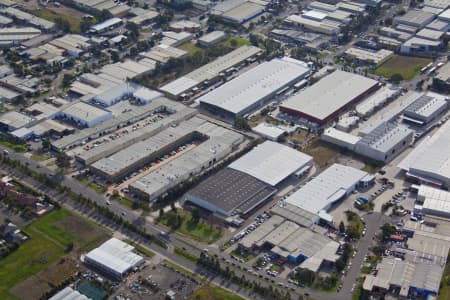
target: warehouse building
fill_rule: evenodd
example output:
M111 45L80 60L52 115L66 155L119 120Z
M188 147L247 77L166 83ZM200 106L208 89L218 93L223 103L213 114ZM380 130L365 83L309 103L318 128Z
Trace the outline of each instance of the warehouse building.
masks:
M277 186L286 179L292 175L296 175L299 176L307 172L311 167L313 163L313 158L310 156L287 146L271 141L266 141L258 145L249 152L229 165L228 167L250 175L272 186Z
M225 0L227 1L220 2L213 7L211 11L212 15L221 16L225 21L239 24L242 24L250 20L263 13L265 9L265 6L269 4L268 2L256 0Z
M14 7L7 7L5 8L0 9L0 13L7 16L14 18L20 21L40 29L45 31L49 31L56 28L56 24L47 20L28 13L18 9Z
M376 275L366 275L363 285L363 289L367 291L377 290L378 291L387 292L394 289L398 291L399 297L406 298L413 294L424 295L424 300L430 296L437 296L445 264L443 265L430 262L428 258L414 255L407 255L408 259L402 260L392 256L383 258L376 268Z
M263 122L252 128L252 131L258 134L268 140L272 141L277 142L281 136L287 132L288 131L284 128L269 123Z
M0 46L4 48L5 47L11 46L19 44L24 41L37 37L42 33L39 29L31 27L8 27L6 28L0 28Z
M93 127L81 130L74 134L66 136L58 140L52 142L52 147L59 152L64 151L82 144L92 139L98 138L100 136L113 132L122 127L124 127L143 119L155 113L162 111L177 111L177 109L171 110L176 105L181 106L181 105L163 98L162 98L145 105L137 106L133 109L127 109L127 111L123 112L118 115L114 116L110 119Z
M406 148L410 146L413 142L414 132L405 126L403 125L391 122L384 122L367 134L356 143L354 150L357 153L370 158L374 160L386 163L390 161L402 152Z
M236 49L193 71L161 87L160 90L172 97L177 98L205 82L208 82L208 85L218 79L221 73L226 71L231 68L244 62L248 59L258 54L262 51L260 48L252 46L246 46L246 45Z
M345 55L359 62L367 63L372 65L379 66L393 56L393 51L382 49L376 51L372 50L368 50L354 47L351 47L345 51Z
M239 243L239 247L243 248L249 251L256 252L266 249L268 249L273 256L279 258L284 258L294 264L301 263L299 268L304 268L316 272L319 270L321 265L326 261L333 263L340 257L336 253L339 247L339 243L330 239L325 235L315 232L308 228L301 227L295 223L284 218L278 215L274 215L263 223L252 232L244 237Z
M423 28L435 18L435 14L421 10L415 9L410 9L404 15L396 16L393 21L394 25L398 24L415 27L416 28Z
M406 177L414 181L427 183L435 186L442 187L440 186L450 187L450 151L443 151L446 149L450 149L450 122L448 121L438 129L432 136L428 136L423 139L423 141L410 152L406 158L402 160L398 166L406 172Z
M324 19L320 20L309 18L302 15L291 15L286 18L286 22L294 25L300 28L311 31L333 36L338 35L343 24L339 22L331 20L326 20Z
M14 111L10 111L0 115L0 127L2 131L7 131L5 132L13 131L31 124L36 121L36 119L30 116Z
M405 122L412 123L415 125L421 126L429 123L444 112L448 111L448 102L445 96L435 93L431 92L427 92L421 96L412 104L405 109L403 113L403 119Z
M181 108L172 114L163 108L154 111L157 112L170 114L163 118L144 127L117 138L115 138L107 143L103 143L80 153L75 153L76 160L85 165L89 165L99 160L109 156L145 139L155 135L169 127L177 124L193 117L196 113L193 109L187 108ZM174 109L174 106L170 107Z
M344 198L359 187L368 186L374 182L374 176L360 170L351 167L338 164L334 164L328 168L291 195L285 199L286 203L296 206L310 212L318 215L324 222L332 223L332 216L326 213L332 206Z
M446 218L450 219L450 193L444 190L425 185L420 185L417 195L417 200L415 208L419 207L421 208L420 212L426 215L432 215Z
M361 138L346 132L331 127L326 129L325 129L323 133L320 138L324 141L338 146L345 149L352 151L354 151L355 148L357 144L360 140Z
M450 62L447 62L446 64L437 70L437 74L434 76L433 81L433 88L445 92L450 92Z
M83 102L76 102L61 111L58 115L58 117L64 118L76 123L80 126L89 127L93 127L96 125L108 120L112 118L112 113L108 111L104 110Z
M111 238L100 246L91 251L82 257L84 263L100 272L113 278L113 279L120 280L124 278L127 274L137 267L144 263L144 258L134 253L134 247L129 245L126 243L115 238Z
M234 121L237 116L242 116L252 112L261 107L278 92L310 75L310 70L305 63L288 57L283 58L276 58L268 62L263 63L237 77L214 90L199 98L201 108L205 109L226 119Z
M438 51L442 49L443 45L442 41L438 40L433 40L421 38L415 36L405 42L401 45L400 52L405 54L423 56L427 56L432 51Z
M294 117L303 118L318 125L322 125L330 121L351 106L357 103L375 91L379 89L380 86L377 81L359 75L338 70L326 76L316 83L295 95L289 98L280 105L280 111Z
M131 192L136 194L140 197L152 201L156 200L168 190L176 186L195 175L212 166L236 149L239 144L243 142L244 138L241 134L219 126L194 116L196 125L194 124L193 129L200 134L207 137L205 141L196 145L192 149L173 159L142 177L137 180L129 186Z
M204 35L198 39L198 43L202 46L206 47L210 47L226 39L227 38L227 34L223 31L220 31L216 30L218 31L213 31L208 33Z
M389 84L384 86L372 95L358 104L355 108L356 113L361 117L367 117L373 114L377 110L381 108L386 104L401 95L401 89L400 89Z
M147 24L151 22L157 17L158 17L159 13L155 11L151 10L145 10L145 12L141 14L135 16L129 19L128 21L134 23L139 26L142 26Z
M276 191L274 188L252 176L230 168L225 168L214 175L209 177L193 189L187 193L186 200L223 218L238 214L242 216L247 214L270 198Z
M126 15L130 10L130 6L123 3L119 3L115 1L111 0L67 0L73 2L73 4L81 8L82 10L87 11L93 14L96 14L104 10L109 11L113 16L117 17L121 17Z
M202 122L198 119L194 118L184 122L174 127L169 127L153 136L133 144L126 148L106 158L101 159L90 166L90 170L95 174L99 175L111 182L115 182L122 179L128 175L157 159L166 155L180 147L186 144L194 142L201 143L206 137L195 131L196 127Z
M69 286L66 287L60 291L50 298L48 299L51 300L89 300L90 298L73 289Z
M155 46L148 51L144 53L140 53L141 58L147 58L157 62L164 63L168 63L166 62L170 59L182 59L188 56L188 52L187 52L183 50L166 45L162 44Z

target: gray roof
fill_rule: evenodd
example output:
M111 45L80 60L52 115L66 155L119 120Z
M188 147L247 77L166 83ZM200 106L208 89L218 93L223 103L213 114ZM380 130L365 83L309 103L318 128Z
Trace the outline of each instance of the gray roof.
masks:
M243 156L228 166L231 168L246 173L272 186L275 186L288 177L306 166L312 164L313 160L312 157L285 145L270 141L266 141L257 146L248 153Z
M88 122L94 121L101 117L106 116L111 114L111 112L107 111L86 103L80 101L73 104L67 107L61 111L63 114Z
M50 300L86 300L91 299L86 296L73 289L69 286L67 286L49 299Z
M245 111L250 107L287 86L299 80L305 76L310 72L309 68L303 62L290 58L285 57L283 58L276 58L268 62L263 63L228 82L198 99L199 103L204 103L221 108L234 114L240 114Z
M265 199L275 191L269 186L261 181L247 174L229 168L225 168L216 174L209 177L193 189L188 194L188 198L196 198L209 203L220 209L222 211L229 212L238 211L244 213L251 209Z
M0 123L7 125L13 129L17 129L25 126L29 124L35 120L35 118L31 117L15 111L10 111L0 115Z
M379 83L375 80L367 78L363 76L338 70L337 70L326 76L316 83L295 95L287 99L282 105L283 107L304 113L319 120L323 120L346 105L354 99Z
M404 15L398 16L394 18L394 22L398 23L407 24L412 24L415 26L419 27L423 26L432 21L435 16L435 15L429 12L426 12L422 10L414 9L410 9Z
M448 121L437 130L432 137L428 136L423 139L423 141L410 152L407 157L402 160L398 166L403 169L413 173L420 173L439 180L450 182L450 151L443 151L443 149L450 149L450 121Z
M443 107L447 107L448 103L445 96L437 94L432 92L428 92L420 97L409 106L405 109L404 114L406 115L419 116L425 118L432 116L435 112L439 110Z
M286 198L285 202L301 208L316 214L327 207L334 202L340 199L348 193L352 187L369 174L356 168L337 164L333 164L290 196Z
M221 57L167 84L161 87L160 90L168 93L172 95L179 95L200 84L206 80L210 80L218 76L222 72L232 67L261 52L260 48L252 46L242 46Z
M317 222L319 218L317 213L313 213L294 205L287 203L282 204L284 205L275 205L271 210L272 213L283 217L288 220L296 223L304 227L309 227L313 226L313 224Z
M386 153L392 149L396 145L414 132L407 127L403 125L390 122L384 122L367 134L361 139L356 143L356 149L361 148L367 147L381 152Z

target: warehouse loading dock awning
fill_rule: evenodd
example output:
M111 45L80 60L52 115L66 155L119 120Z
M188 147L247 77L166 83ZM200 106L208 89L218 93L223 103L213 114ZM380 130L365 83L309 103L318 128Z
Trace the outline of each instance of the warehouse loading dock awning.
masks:
M403 120L414 123L419 125L423 125L424 123L425 122L416 119L405 116L402 116Z

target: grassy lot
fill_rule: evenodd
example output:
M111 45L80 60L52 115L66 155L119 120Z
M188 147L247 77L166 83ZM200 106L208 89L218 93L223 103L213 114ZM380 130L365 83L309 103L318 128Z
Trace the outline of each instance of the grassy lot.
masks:
M80 29L80 25L81 19L78 17L71 15L61 15L49 9L37 9L32 11L31 12L31 13L44 19L54 22L57 18L61 18L68 21L70 24L70 28L73 33L79 33Z
M5 140L1 140L0 138L0 145L1 145L10 149L16 152L23 153L27 151L27 149L25 145L13 143Z
M76 258L82 251L88 251L97 246L109 237L106 231L102 229L92 222L75 215L66 210L60 209L51 212L27 226L23 231L29 235L30 239L23 244L14 252L0 261L0 299L20 299L24 297L29 298L38 298L51 286L57 284L72 274L76 269L74 261L65 256L68 246L73 246ZM55 262L64 256L65 259L57 263Z
M202 52L205 50L195 45L197 44L190 42L188 42L183 44L178 47L179 48L185 51L187 51L189 56L193 56L194 53L198 51Z
M239 37L233 36L229 36L226 40L219 44L232 47L232 45L230 44L234 43L233 40L236 42L238 47L240 47L246 45L251 45L250 41L246 39Z
M119 203L122 205L132 209L134 209L133 206L133 201L125 197L118 195L114 195L110 197L110 199Z
M338 149L327 144L321 141L318 138L310 144L305 150L304 152L312 156L313 156L314 160L318 163L320 167L324 167L328 165L333 163L332 160L338 155L339 151Z
M49 159L51 157L48 154L44 153L34 153L36 154L32 154L30 158L35 161L39 162L44 161Z
M251 253L247 251L243 251L239 249L233 250L230 254L236 257L241 258L246 262L254 258L254 255Z
M103 186L95 182L88 182L90 181L86 178L77 178L78 181L85 186L90 188L97 192L97 193L102 194L106 192L106 188Z
M174 253L179 256L183 258L193 262L197 262L199 258L195 255L184 249L177 247L174 248Z
M208 285L206 285L196 290L188 299L191 300L243 300L245 299L224 289L220 287L216 286Z
M395 55L380 66L375 70L375 74L388 78L397 73L402 75L405 80L409 80L411 79L420 73L420 69L427 65L431 60L424 58L413 57L405 56Z
M437 299L440 300L446 300L450 299L450 251L447 260L447 262L443 275L441 282L441 286Z
M149 249L146 248L130 240L125 240L125 242L131 245L136 248L136 250L149 257L153 257L155 254L154 252Z
M0 261L0 299L16 299L16 297L9 293L9 289L22 281L44 269L63 255L65 249L52 241L47 237L31 228L27 228L25 231L30 237L30 239L22 245L14 252Z
M189 236L197 241L211 243L219 239L223 234L215 227L208 224L201 219L197 223L193 219L190 213L186 211L180 211L176 212L176 213L172 211L165 213L159 221L163 224L171 228L176 230L181 233ZM178 226L174 227L174 225L177 221L177 217L182 223Z

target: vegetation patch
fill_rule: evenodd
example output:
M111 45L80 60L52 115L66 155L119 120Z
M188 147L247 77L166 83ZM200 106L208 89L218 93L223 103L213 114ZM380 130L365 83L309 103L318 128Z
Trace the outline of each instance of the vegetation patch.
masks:
M149 249L140 245L139 244L134 242L130 240L125 240L125 242L131 245L136 248L136 250L147 256L151 258L152 257L156 254L155 253Z
M79 33L80 31L80 26L81 20L79 17L71 15L62 15L51 10L46 8L43 9L38 9L31 11L31 13L37 16L50 21L53 22L57 23L59 22L57 21L62 19L67 21L70 26L70 31L74 33Z
M217 286L207 285L204 286L196 290L188 299L191 300L243 300L245 299L224 289Z
M411 79L420 73L420 69L424 67L432 61L430 59L414 57L406 56L394 55L394 56L381 65L375 70L375 74L389 79L396 74L399 74L405 80L409 80Z
M445 300L450 299L450 251L449 253L446 265L441 282L441 286L438 295L438 300Z
M243 250L242 250L238 248L230 253L232 255L238 258L241 258L246 262L254 258L254 256L251 252Z
M78 181L83 185L90 188L96 192L100 194L102 194L106 192L106 188L103 186L94 181L91 182L87 179L89 178L77 178Z
M321 141L317 138L311 145L306 148L304 152L312 156L313 156L314 160L318 163L320 167L324 167L332 163L340 151L336 148L338 147L333 147Z
M31 156L30 158L35 161L40 162L47 160L50 158L49 155L48 155L44 153L36 153L32 155Z
M198 211L192 214L186 211L182 211L178 212L178 210L174 211L173 210L165 213L160 212L160 216L158 219L158 221L174 230L176 230L181 233L189 236L198 241L203 242L211 243L219 239L222 235L220 228L217 228L212 225L208 224L200 218Z
M25 145L14 141L3 135L0 135L0 145L1 145L12 150L16 152L23 153L27 151L27 149Z
M179 256L183 258L196 263L197 262L199 258L195 255L186 250L183 249L179 247L175 247L174 249L174 253Z

